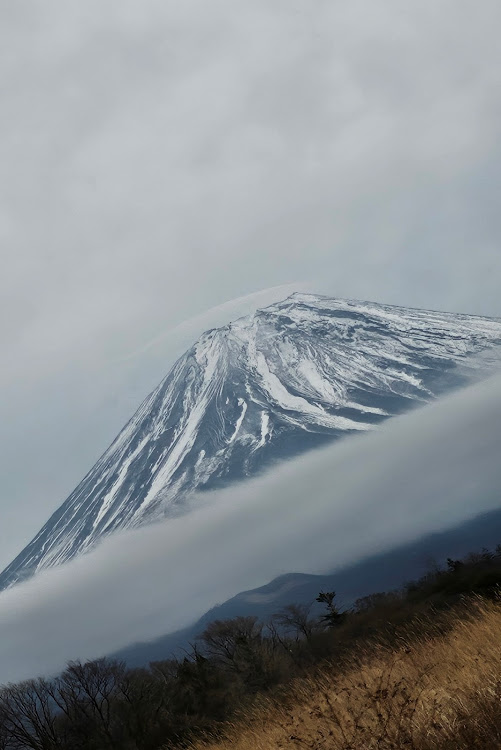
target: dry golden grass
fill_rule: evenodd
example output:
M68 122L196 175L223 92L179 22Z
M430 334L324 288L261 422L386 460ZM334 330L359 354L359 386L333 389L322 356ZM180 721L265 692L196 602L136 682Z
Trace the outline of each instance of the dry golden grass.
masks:
M275 748L309 748L313 750L390 750L401 748L415 750L463 750L475 748L494 750L501 747L501 606L473 599L463 608L449 614L451 628L447 630L419 622L393 649L375 644L356 654L345 668L327 666L310 678L295 681L281 698L265 701L236 723L226 725L223 739L195 743L191 750L271 750Z

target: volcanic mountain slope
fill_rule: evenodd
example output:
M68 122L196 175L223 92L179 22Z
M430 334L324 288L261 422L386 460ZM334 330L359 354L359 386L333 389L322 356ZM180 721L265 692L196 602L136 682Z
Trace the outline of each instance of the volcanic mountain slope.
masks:
M501 321L490 319L298 294L221 328L206 332L176 363L160 385L145 401L94 467L30 543L0 576L0 588L5 588L43 568L66 562L115 530L131 528L176 513L189 495L196 491L217 487L257 473L272 461L289 457L343 434L373 429L383 420L464 382L468 375L501 355Z

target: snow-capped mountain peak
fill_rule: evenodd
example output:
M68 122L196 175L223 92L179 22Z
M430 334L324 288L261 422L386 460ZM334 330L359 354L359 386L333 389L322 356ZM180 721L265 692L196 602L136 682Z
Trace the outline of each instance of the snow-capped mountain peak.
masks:
M174 513L192 493L251 476L271 464L348 433L372 430L383 420L459 384L501 353L501 320L419 310L305 294L297 294L218 329L208 331L177 361L161 384L148 396L102 457L34 539L0 576L0 587L8 586L40 569L69 560L115 530L134 527Z

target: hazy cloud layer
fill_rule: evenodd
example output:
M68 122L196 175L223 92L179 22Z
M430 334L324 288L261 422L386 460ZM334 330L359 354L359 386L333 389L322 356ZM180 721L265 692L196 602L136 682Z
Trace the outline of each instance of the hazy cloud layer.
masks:
M60 668L66 659L91 657L114 650L135 640L153 638L188 624L214 605L241 591L264 584L281 573L294 571L321 573L417 538L424 533L449 528L482 512L499 507L501 475L498 450L501 439L501 375L387 423L377 433L343 441L284 465L263 477L220 493L204 494L195 499L200 508L187 515L151 527L113 537L90 554L0 594L0 680L17 679Z
M78 482L150 388L160 380L172 360L172 346L162 336L167 329L226 300L299 279L313 280L316 291L421 306L500 315L499 188L500 161L501 7L497 0L378 0L182 0L15 0L0 3L0 238L3 265L0 277L0 473L2 477L0 557L6 564ZM128 357L158 337L159 343L138 360Z

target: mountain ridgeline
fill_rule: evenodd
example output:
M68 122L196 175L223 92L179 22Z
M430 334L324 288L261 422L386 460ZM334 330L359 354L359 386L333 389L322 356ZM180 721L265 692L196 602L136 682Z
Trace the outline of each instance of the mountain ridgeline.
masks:
M177 361L161 384L148 396L106 452L36 536L0 576L0 588L6 588L42 569L68 561L116 530L133 528L177 513L192 493L219 487L255 475L274 462L288 458L343 435L375 429L384 420L462 384L485 370L501 356L501 321L480 317L427 311L309 295L297 294L219 329L208 331Z

